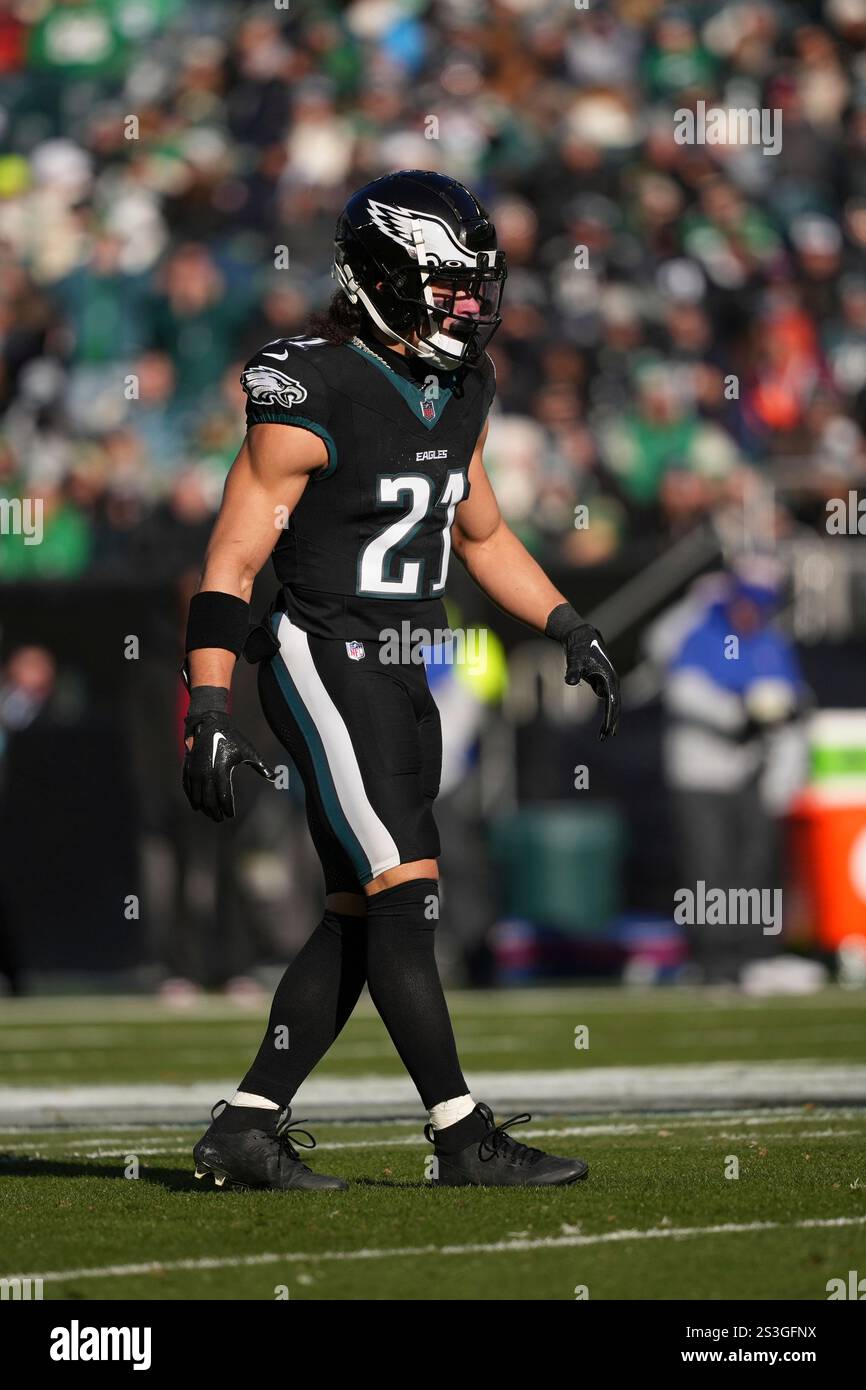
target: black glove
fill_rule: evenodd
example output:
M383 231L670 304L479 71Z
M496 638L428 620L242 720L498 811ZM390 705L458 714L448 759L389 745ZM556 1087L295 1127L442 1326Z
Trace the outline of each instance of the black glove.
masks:
M573 685L585 680L599 699L605 700L605 711L599 735L602 741L616 733L620 711L620 695L619 678L607 653L600 633L577 614L570 604L564 603L556 607L549 615L545 633L562 644L566 657L565 683Z
M239 764L249 764L260 776L272 781L277 775L268 768L252 745L235 726L227 710L228 691L218 687L196 687L191 694L190 709L185 721L185 739L193 739L192 748L188 747L183 766L183 787L191 806L218 822L233 817L235 811L232 784L232 773Z

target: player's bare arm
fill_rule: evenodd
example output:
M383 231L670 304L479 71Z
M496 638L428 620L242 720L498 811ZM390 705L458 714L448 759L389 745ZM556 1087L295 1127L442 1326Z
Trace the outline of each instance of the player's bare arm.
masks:
M499 607L524 623L562 642L566 655L566 680L570 685L584 679L606 706L600 736L603 740L616 732L620 705L619 682L599 632L578 615L503 519L483 462L483 450L487 435L486 424L473 454L469 470L470 496L457 507L452 534L452 548L476 583Z
M303 429L288 430L273 424L259 424L250 429L228 474L222 502L208 545L198 592L226 593L249 603L254 580L270 556L278 535L278 526L287 519L301 498L309 477L327 463L327 451L321 438ZM221 648L202 648L189 652L190 688L203 684L229 685L235 662L233 654Z
M246 763L263 776L272 776L251 744L235 727L228 713L228 695L237 655L249 625L249 606L254 580L272 552L281 527L297 505L311 476L327 464L327 450L321 439L305 429L287 429L275 424L256 424L249 431L228 476L222 503L209 543L198 593L192 605L187 661L191 698L186 723L187 755L184 768L184 786L192 805L217 821L234 814L231 774L238 763ZM189 645L198 641L208 642L208 633L224 645Z

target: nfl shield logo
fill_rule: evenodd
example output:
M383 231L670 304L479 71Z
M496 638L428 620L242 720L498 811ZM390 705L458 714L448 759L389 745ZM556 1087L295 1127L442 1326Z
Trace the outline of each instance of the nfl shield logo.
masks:
M358 641L350 641L346 643L346 649L348 657L354 661L359 661L365 657L365 650L363 644Z
M421 404L421 408L422 414L425 419L431 420L435 418L435 405L434 401L425 399Z

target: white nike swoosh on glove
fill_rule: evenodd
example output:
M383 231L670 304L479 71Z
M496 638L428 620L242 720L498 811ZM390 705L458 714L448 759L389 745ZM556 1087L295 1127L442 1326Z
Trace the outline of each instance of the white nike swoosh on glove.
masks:
M220 732L213 735L212 762L215 767L216 752L219 745L219 741L221 740L225 741L226 737L224 733Z
M283 349L282 353L277 353L263 352L262 355L266 355L276 359L277 360L285 360L288 356L288 351Z
M590 646L596 648L603 659L607 661L608 665L612 665L606 654L602 649L596 639L592 639Z

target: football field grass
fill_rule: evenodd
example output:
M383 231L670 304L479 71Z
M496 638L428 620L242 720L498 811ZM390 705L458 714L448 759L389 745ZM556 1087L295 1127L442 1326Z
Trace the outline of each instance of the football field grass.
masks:
M43 1277L45 1299L151 1299L572 1300L584 1289L590 1299L826 1299L828 1280L866 1271L866 1108L859 1103L823 1104L804 1093L798 1104L682 1106L659 1086L671 1064L735 1064L738 1075L763 1062L862 1069L866 1054L863 997L838 991L787 1001L714 1000L678 990L631 997L615 990L555 990L454 997L455 1026L466 1072L508 1075L622 1068L639 1068L657 1108L550 1108L512 1131L519 1140L589 1160L590 1178L569 1188L549 1190L436 1189L427 1180L422 1120L387 1115L350 1122L354 1085L401 1073L379 1020L363 1007L322 1067L344 1099L340 1114L322 1112L309 1124L319 1142L311 1165L347 1179L349 1191L310 1194L215 1190L211 1179L195 1182L190 1148L204 1127L198 1114L177 1123L116 1121L110 1110L88 1127L52 1124L50 1117L25 1126L0 1118L0 1276ZM263 1019L213 1000L181 1017L145 1000L41 1000L5 1004L0 1020L4 1094L18 1086L37 1096L40 1087L168 1084L239 1077L260 1034ZM574 1029L586 1025L590 1047L575 1051Z
M674 988L629 993L617 988L561 988L449 993L449 1001L464 1069L480 1071L666 1064L809 1060L866 1063L866 994L834 988L798 998L753 999ZM242 1076L261 1039L268 1008L239 1008L216 996L181 1013L146 997L44 998L0 1002L0 1084L52 1086L93 1083L179 1083ZM403 1075L402 1066L378 1016L365 995L340 1038L316 1070L321 1076ZM585 1046L575 1047L575 1029L586 1027Z

